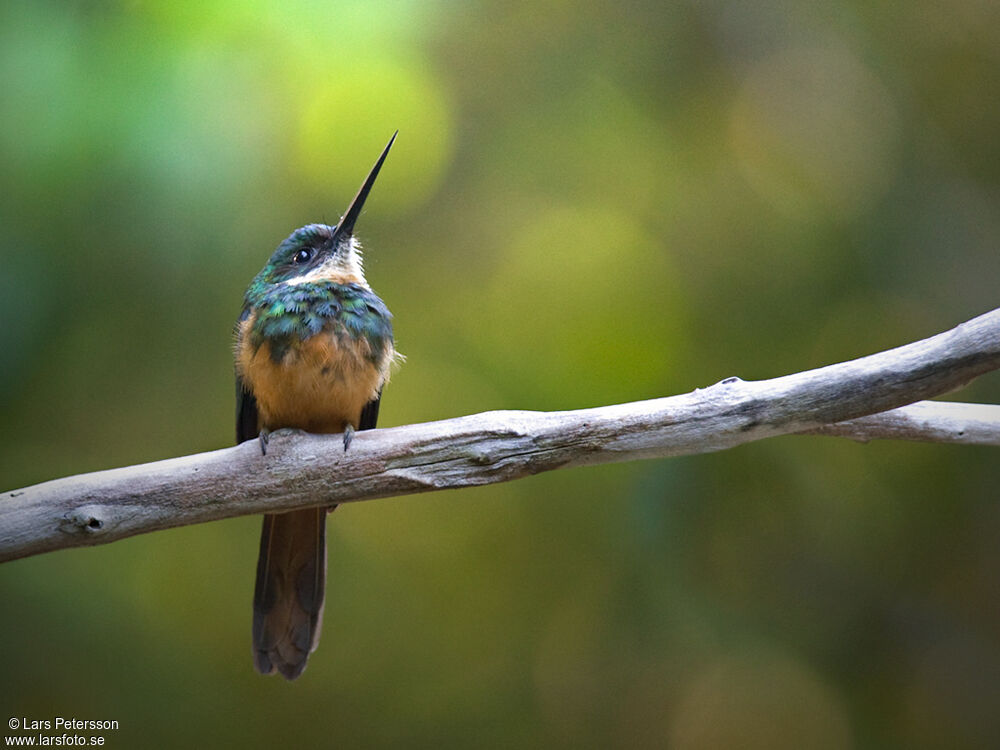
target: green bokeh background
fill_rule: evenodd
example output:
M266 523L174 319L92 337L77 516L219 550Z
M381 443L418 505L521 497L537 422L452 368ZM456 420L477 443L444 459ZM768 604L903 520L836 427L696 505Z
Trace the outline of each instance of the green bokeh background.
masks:
M996 306L1000 260L1000 6L983 0L574 2L18 2L0 5L0 490L71 474L213 449L233 442L231 329L245 285L291 228L313 221L335 222L392 131L400 135L359 225L370 281L395 313L398 346L408 357L383 397L381 425L390 426L503 408L559 410L670 395L736 376L761 379L848 359L930 335ZM259 518L241 518L22 560L0 566L0 712L5 717L118 719L108 747L332 746L361 747L987 748L1000 746L1000 455L993 449L787 436L705 456L556 472L504 485L345 506L330 519L330 576L323 641L296 684L252 672L248 631ZM1000 403L1000 380L990 375L956 397Z

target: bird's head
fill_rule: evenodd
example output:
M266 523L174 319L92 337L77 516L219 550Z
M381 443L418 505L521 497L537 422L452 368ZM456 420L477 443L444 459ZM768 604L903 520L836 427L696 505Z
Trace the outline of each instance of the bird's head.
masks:
M363 272L359 245L354 236L354 227L362 208L396 136L394 133L353 200L338 225L310 224L297 229L279 245L247 290L247 302L253 304L253 297L276 285L283 284L292 285L306 282L327 280L339 283L356 283L367 287Z

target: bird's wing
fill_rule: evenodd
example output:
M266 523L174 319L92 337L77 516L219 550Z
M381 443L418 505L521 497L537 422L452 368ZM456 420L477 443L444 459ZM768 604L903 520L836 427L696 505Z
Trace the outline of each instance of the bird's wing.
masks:
M255 397L237 373L236 378L236 440L238 444L258 436L260 432L258 405ZM249 317L251 312L249 307L245 306L235 325L235 334L239 337L241 324Z
M378 395L363 407L359 420L358 430L374 429L376 426L379 410L381 394L380 388Z
M260 431L258 407L256 399L237 374L236 381L236 440L238 444L250 439L257 437Z

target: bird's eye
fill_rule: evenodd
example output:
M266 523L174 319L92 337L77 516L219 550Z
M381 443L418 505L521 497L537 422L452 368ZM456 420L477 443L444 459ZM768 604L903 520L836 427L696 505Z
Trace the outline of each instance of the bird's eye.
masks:
M313 252L310 248L303 248L298 251L295 255L293 259L294 263L298 264L302 264L308 262L312 258Z

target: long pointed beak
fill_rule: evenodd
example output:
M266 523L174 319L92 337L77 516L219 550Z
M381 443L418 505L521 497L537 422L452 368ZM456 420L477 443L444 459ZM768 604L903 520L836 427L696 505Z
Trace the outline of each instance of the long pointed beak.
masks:
M377 177L381 167L398 133L398 129L392 136L345 213L335 231L333 239L335 247L341 241L346 240L353 235L354 226L369 193Z

